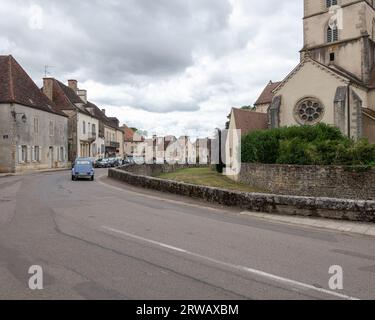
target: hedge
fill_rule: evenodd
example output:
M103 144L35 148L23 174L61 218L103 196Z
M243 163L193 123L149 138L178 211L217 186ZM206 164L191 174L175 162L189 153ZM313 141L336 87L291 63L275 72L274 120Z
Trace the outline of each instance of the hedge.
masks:
M365 139L354 141L342 135L339 129L325 124L319 124L315 126L297 126L266 130L264 131L256 131L246 136L242 139L242 162L249 163L280 164L303 165L336 165L359 166L370 166L375 165L375 145L371 144Z

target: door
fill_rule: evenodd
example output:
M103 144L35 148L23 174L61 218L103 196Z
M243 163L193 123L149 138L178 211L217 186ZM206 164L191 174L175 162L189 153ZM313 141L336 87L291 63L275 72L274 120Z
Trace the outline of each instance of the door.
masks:
M51 170L53 168L54 158L54 149L53 147L49 147L49 154L50 166Z

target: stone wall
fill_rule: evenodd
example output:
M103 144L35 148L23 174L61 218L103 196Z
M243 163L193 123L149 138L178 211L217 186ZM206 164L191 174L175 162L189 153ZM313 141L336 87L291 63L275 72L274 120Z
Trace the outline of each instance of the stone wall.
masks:
M324 197L354 199L375 200L375 168L364 172L353 171L348 168L335 166L308 166L274 165L250 164L242 164L240 175L237 177L238 181L272 193L303 196Z
M335 219L340 219L354 221L375 222L375 201L360 201L340 199L320 198L276 195L272 194L247 193L194 185L161 179L145 175L150 171L152 175L158 172L169 172L176 169L180 166L157 165L155 166L130 166L119 169L109 169L109 177L135 186L200 199L213 203L228 206L238 207L247 210L259 212L316 217L321 217Z

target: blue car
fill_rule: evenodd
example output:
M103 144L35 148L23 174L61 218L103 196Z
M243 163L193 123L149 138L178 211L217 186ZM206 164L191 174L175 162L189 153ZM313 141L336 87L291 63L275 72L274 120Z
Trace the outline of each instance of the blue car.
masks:
M75 161L73 169L72 170L72 180L75 181L79 179L89 179L94 182L95 171L94 169L92 160L87 158L79 158Z

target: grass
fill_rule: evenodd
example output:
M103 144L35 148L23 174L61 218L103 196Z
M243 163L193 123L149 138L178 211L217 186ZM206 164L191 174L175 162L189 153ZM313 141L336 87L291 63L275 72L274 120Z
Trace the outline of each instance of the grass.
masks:
M192 184L196 185L200 185L219 188L224 189L240 191L245 192L261 192L261 190L253 188L253 187L240 183L234 181L225 176L218 173L212 169L208 167L209 168L196 168L182 169L177 171L173 173L164 173L158 176L159 178Z

